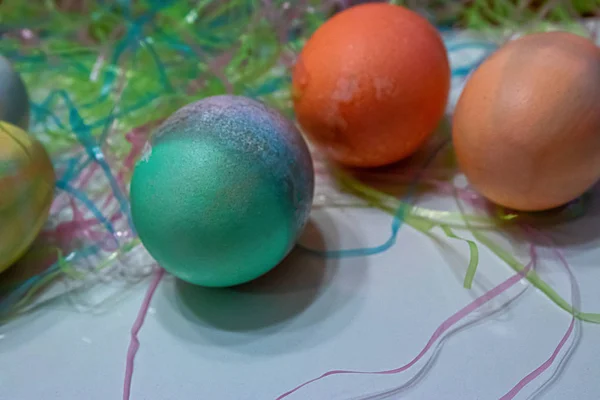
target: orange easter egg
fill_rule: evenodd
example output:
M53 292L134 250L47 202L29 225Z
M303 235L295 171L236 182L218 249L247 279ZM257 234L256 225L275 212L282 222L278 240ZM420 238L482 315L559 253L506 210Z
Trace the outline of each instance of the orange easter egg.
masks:
M525 211L540 211L564 205L585 193L600 177L600 49L590 40L567 32L534 33L508 43L495 53L478 68L467 83L456 107L453 122L453 141L459 165L473 187L492 202L513 209Z
M352 7L336 15L321 26L307 42L300 55L293 72L293 101L297 120L310 140L330 158L342 164L360 167L376 167L396 162L414 153L434 131L443 117L449 92L451 72L444 44L436 29L423 17L405 8L385 3L372 3Z

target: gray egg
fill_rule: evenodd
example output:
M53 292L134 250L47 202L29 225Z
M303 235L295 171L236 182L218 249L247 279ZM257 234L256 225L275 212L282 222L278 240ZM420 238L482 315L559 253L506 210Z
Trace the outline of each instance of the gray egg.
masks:
M29 97L25 86L19 74L15 70L6 58L0 56L0 121L4 121L17 126L24 130L28 130L29 120Z

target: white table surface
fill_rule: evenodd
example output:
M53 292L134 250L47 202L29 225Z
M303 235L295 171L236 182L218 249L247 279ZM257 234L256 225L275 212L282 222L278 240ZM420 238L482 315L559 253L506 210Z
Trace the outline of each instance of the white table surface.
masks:
M409 361L420 351L438 324L477 296L512 274L510 268L483 249L475 287L471 292L461 287L466 265L466 247L459 242L451 244L456 251L443 250L422 234L405 225L400 232L396 246L384 253L370 257L328 261L297 250L271 274L241 290L210 290L192 287L168 277L160 284L140 336L141 344L133 377L132 399L270 399L329 369L377 370L398 367ZM74 305L93 300L93 291L80 298L61 297L27 316L0 327L0 400L43 399L80 399L99 400L120 399L130 330L149 280L127 290L117 289L118 297L95 308L79 311ZM569 325L570 317L535 289L529 288L508 308L447 338L423 379L401 395L409 399L490 399L499 398L524 376L548 358ZM304 243L335 249L379 244L388 237L390 217L375 210L316 210ZM546 399L596 399L600 372L600 326L583 323L575 346L558 379L539 397ZM600 255L599 216L595 214L564 228L556 237L566 246L564 250L580 284L584 311L600 311ZM291 399L346 399L402 385L417 373L425 361L405 373L391 376L351 376L331 377L297 392ZM568 277L555 262L539 266L540 274L569 299ZM527 387L517 399L526 399L557 371L556 365ZM491 304L496 308L528 286L524 283Z

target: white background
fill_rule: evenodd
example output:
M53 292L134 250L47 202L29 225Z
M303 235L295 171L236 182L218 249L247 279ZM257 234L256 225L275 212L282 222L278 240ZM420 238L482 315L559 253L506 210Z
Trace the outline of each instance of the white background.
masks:
M371 257L327 261L297 250L270 275L240 290L210 290L192 287L168 277L161 283L140 336L141 343L134 374L132 399L270 399L329 369L379 370L398 367L409 361L419 352L438 325L476 296L512 274L510 268L483 249L475 287L471 292L461 287L466 265L466 244L446 241L451 247L441 248L424 235L407 226L401 229L396 246L384 253ZM90 310L76 311L81 299L61 297L32 314L0 327L0 399L80 399L99 400L120 399L129 334L149 280L120 293L117 299ZM508 308L448 337L424 378L401 395L409 399L498 399L523 377L548 358L567 328L571 317L535 289L529 288ZM303 240L305 244L333 249L381 244L389 234L390 217L375 210L317 210ZM580 283L584 311L600 312L600 250L597 229L600 218L594 210L588 217L565 227L554 235L562 245ZM575 347L559 378L542 393L542 399L596 399L600 372L600 325L583 324ZM398 386L410 379L425 363L421 362L408 372L392 376L353 376L331 377L300 392L291 399L346 399ZM539 265L540 274L569 299L568 277L557 263ZM516 397L525 399L556 372L555 365ZM523 283L492 303L495 309L528 286Z

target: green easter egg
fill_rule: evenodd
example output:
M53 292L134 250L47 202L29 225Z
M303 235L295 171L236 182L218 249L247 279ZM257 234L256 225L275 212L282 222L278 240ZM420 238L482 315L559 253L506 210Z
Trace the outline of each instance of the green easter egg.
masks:
M216 96L184 107L167 120L152 137L149 145L135 169L131 184L131 203L133 220L138 234L146 248L162 267L181 279L194 284L211 287L222 287L240 284L254 279L270 270L288 254L306 223L312 203L314 180L311 157L304 141L295 126L278 113L253 100L232 96Z

